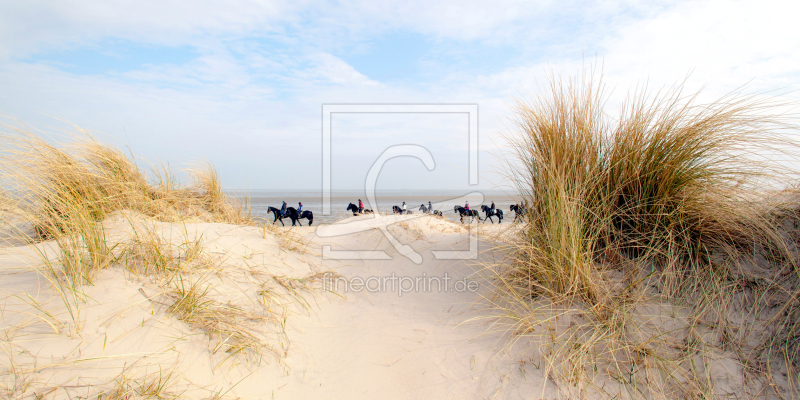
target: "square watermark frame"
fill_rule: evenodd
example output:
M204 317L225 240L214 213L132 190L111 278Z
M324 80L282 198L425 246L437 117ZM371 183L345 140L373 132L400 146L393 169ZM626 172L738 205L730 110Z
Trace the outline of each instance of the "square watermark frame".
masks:
M331 201L332 149L332 119L335 114L381 113L387 114L468 114L468 166L467 170L469 186L479 184L478 158L479 134L478 127L479 117L477 104L322 104L322 213L327 216L332 215ZM420 145L399 145L388 149L378 159L378 169L389 158L397 156L414 156L424 161L429 169L433 169L433 159L429 152ZM323 258L336 259L391 259L389 255L382 251L333 251L327 244L323 249ZM469 251L431 251L436 259L477 259L477 230L469 226L470 246ZM379 227L400 253L418 263L422 261L421 256L408 246L400 244L384 227ZM479 195L482 201L482 194L475 192L471 195ZM367 192L372 189L374 194L374 188L366 187ZM381 219L380 215L376 213L375 218ZM392 150L398 150L391 154L387 155ZM424 150L421 154L420 149Z

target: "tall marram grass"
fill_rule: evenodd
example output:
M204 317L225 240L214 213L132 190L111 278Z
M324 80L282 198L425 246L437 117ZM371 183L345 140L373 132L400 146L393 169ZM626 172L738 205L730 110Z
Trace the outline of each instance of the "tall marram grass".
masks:
M124 251L108 240L102 221L115 212L125 210L166 221L174 222L193 218L208 222L224 222L238 224L252 223L247 212L227 198L222 191L217 174L210 163L188 171L193 180L192 185L180 185L170 168L153 168L150 179L135 161L116 148L98 141L84 131L64 136L48 137L20 127L5 126L5 132L0 133L0 181L8 208L0 216L5 220L25 221L33 227L33 233L20 230L15 235L34 242L45 239L54 241L58 256L56 262L39 246L46 274L63 300L77 325L76 307L83 301L80 285L93 282L97 272L117 262Z
M181 186L175 177L175 173L167 167L152 168L151 180L133 157L129 157L114 147L101 143L82 130L66 137L48 138L20 128L6 127L8 131L0 136L2 142L0 166L4 179L3 186L19 200L19 209L27 220L33 221L38 234L43 237L56 237L79 229L73 229L92 221L100 221L115 211L130 210L165 221L175 221L193 217L210 222L249 223L249 215L223 193L216 170L209 162L187 170L193 181L192 185Z
M686 96L681 87L653 94L641 89L630 94L617 115L606 109L608 97L600 80L589 75L573 80L552 77L548 90L538 97L514 102L515 128L507 136L511 153L502 155L526 206L525 225L509 249L506 267L496 268L500 305L516 322L516 332L532 332L541 321L535 316L539 299L546 298L552 303L583 310L591 322L572 332L575 347L561 346L563 358L582 352L582 358L597 361L599 346L618 370L626 357L632 364L652 343L632 340L643 332L627 315L637 304L657 298L691 308L696 315L723 318L734 299L747 307L753 319L779 298L796 305L799 292L796 246L787 239L784 221L796 215L797 205L788 203L788 191L778 191L797 176L773 159L795 159L797 146L786 133L798 132L782 111L785 104L736 92L709 103L699 103L697 94ZM766 362L782 353L798 364L800 354L774 336L798 321L787 311L774 313L769 321L781 325L765 335L762 346L742 355L741 363L750 365L753 358ZM680 371L688 358L673 357L669 368ZM748 339L743 329L735 331L741 350ZM686 384L686 376L665 381Z
M778 239L762 203L769 192L760 190L765 181L785 175L779 166L767 164L759 159L790 143L778 131L786 126L775 115L763 115L770 106L753 97L726 97L710 104L696 105L694 96L684 97L679 89L653 96L633 94L618 118L609 117L603 108L605 100L601 84L590 82L553 82L549 95L528 102L518 101L515 108L519 134L512 137L517 163L512 163L512 176L521 190L527 205L527 228L524 234L530 243L523 271L529 274L531 288L550 294L579 295L591 301L597 297L589 268L602 260L621 256L634 258L666 256L677 251L691 257L709 249L734 245L750 249L754 244L771 245L770 240ZM670 287L679 286L692 275L690 271L679 271L672 279L680 280Z

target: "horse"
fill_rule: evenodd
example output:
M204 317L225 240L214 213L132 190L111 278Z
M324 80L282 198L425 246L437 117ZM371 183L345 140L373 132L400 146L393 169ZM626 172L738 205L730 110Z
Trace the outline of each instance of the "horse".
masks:
M464 216L468 216L473 218L470 220L470 224L474 218L477 218L480 223L481 219L477 210L467 210L463 207L457 205L455 206L454 207L454 212L458 214L460 214L460 219L462 224Z
M292 226L295 226L295 222L302 227L302 225L299 220L303 218L309 219L308 226L312 225L313 221L313 214L310 210L303 211L300 214L294 207L288 207L286 211L287 216L292 220Z
M510 211L514 211L515 215L514 222L518 220L522 220L526 210L523 205L516 204L514 204L510 206Z
M271 207L268 207L268 212L272 212L273 213L275 218L273 222L273 225L276 221L280 220L280 221L284 227L285 225L282 220L284 217L280 210L274 207L269 206Z
M392 208L393 213L398 214L412 214L412 211L410 210L403 211L401 207L395 205Z
M485 213L484 224L486 219L490 220L493 224L492 216L497 216L499 221L498 223L502 223L503 215L503 211L496 207L493 211L489 206L485 205L481 205L481 210Z
M350 203L347 208L347 211L351 211L355 217L359 212L358 213L358 208L355 204L351 203ZM373 213L373 211L369 209L363 209L363 212L364 214Z
M426 214L432 214L438 216L442 216L444 215L440 212L442 211L434 210L432 209L432 205L430 208L427 207L423 204L422 203L419 209L419 210Z

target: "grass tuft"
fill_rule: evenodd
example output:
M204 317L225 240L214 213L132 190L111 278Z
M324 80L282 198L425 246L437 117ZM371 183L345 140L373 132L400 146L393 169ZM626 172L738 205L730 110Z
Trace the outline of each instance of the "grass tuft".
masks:
M178 275L174 283L174 289L169 295L174 301L168 308L169 314L188 324L191 328L203 330L210 336L219 339L211 352L215 353L221 349L233 355L250 350L255 356L259 356L263 350L271 350L264 339L249 325L267 322L267 317L257 313L247 311L232 304L223 304L209 297L209 287L203 284L201 279L191 282L185 282L182 276Z
M798 295L797 246L787 240L786 219L797 209L780 186L797 175L772 159L794 159L797 146L785 133L798 131L780 112L783 104L736 92L707 104L699 104L698 95L685 96L680 88L651 94L644 90L633 92L615 117L605 110L607 98L603 85L590 74L574 81L552 77L549 89L541 97L515 101L515 131L507 137L512 152L503 155L509 175L522 195L525 223L513 240L501 246L508 258L487 268L497 285L491 302L504 314L512 332L543 338L545 366L584 395L592 390L615 396L624 390L634 397L693 395L715 393L708 374L715 365L711 353L736 353L737 361L752 370L782 363L784 353L795 367L799 362L797 340L781 340L797 336ZM620 387L610 390L591 386L600 376L617 381ZM787 304L782 311L770 311L771 303ZM758 324L771 324L776 327L765 332Z

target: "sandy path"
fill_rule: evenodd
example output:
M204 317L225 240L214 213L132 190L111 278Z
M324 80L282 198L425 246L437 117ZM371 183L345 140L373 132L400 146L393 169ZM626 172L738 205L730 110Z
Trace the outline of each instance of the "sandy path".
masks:
M423 263L417 264L397 253L379 231L329 238L308 235L314 245L331 244L333 249L382 249L392 256L393 260L322 260L345 278L391 277L428 277L449 278L447 291L433 281L421 290L405 292L387 282L386 290L351 292L346 294L346 298L320 303L317 317L299 322L293 335L295 353L285 361L294 372L285 378L287 385L276 392L292 398L458 398L528 398L541 387L541 375L527 371L523 378L518 361L501 350L507 344L498 334L488 333L486 325L482 321L470 323L464 321L485 316L477 304L479 294L468 289L457 291L455 282L466 278L476 285L480 283L468 261L435 260L430 250L468 249L467 235L461 233L444 233L419 221L412 226L429 240L413 240L408 243L423 256ZM400 240L411 239L398 230L394 230ZM411 288L408 280L403 288Z

